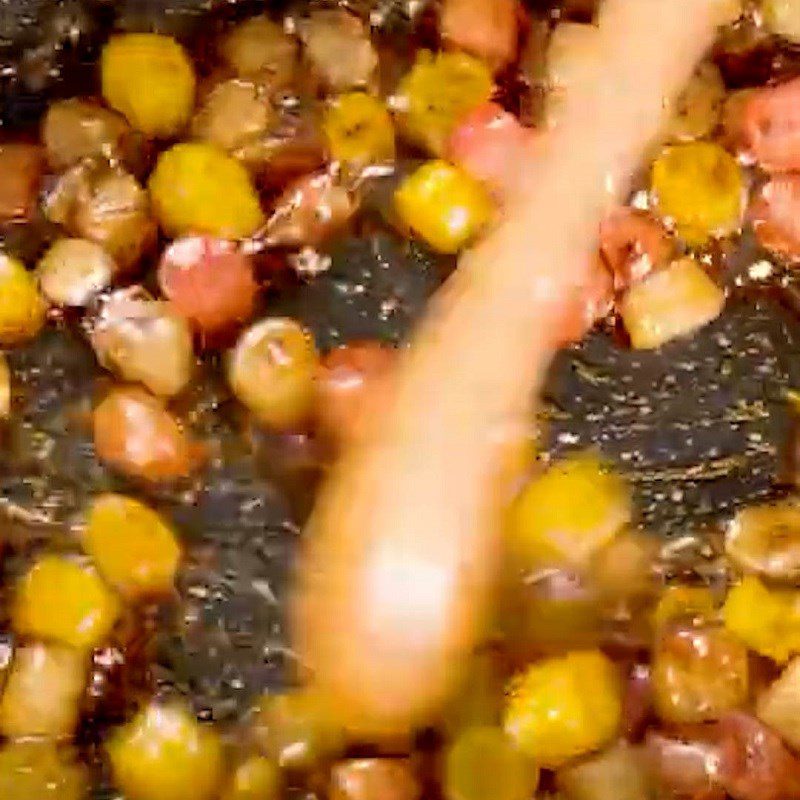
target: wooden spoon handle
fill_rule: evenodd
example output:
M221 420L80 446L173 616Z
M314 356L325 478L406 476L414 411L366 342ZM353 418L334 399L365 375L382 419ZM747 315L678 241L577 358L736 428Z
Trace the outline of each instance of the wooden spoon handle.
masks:
M608 202L619 200L648 143L659 131L666 99L675 97L710 44L731 0L606 0L597 32L602 60L600 67L566 99L556 134L519 165L530 176L518 197L509 204L504 221L473 250L464 255L459 268L434 301L402 363L381 421L361 445L345 455L322 491L312 518L298 577L293 634L301 657L312 669L318 686L331 697L344 722L360 735L390 734L429 720L456 680L459 667L481 634L499 553L500 501L492 488L501 461L494 434L529 419L531 396L538 391L574 299L589 279L600 214Z

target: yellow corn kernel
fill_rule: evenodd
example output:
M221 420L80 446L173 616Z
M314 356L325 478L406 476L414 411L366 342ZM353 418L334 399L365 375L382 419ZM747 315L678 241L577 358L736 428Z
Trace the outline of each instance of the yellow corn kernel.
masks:
M489 194L480 183L458 168L443 161L436 160L426 163L405 179L395 193L395 207L402 222L423 238L433 248L444 253L455 253L471 242L488 223L493 213L493 206Z
M795 500L791 500L752 506L740 510L728 525L725 537L725 553L742 571L752 573L777 581L796 581L800 576L800 507Z
M545 768L556 768L573 758L597 750L614 737L621 720L621 684L612 662L598 650L574 651L561 658L552 658L535 664L514 680L509 688L509 698L504 717L504 728L520 750Z
M393 161L395 153L395 142L393 125L385 105L378 99L363 92L353 92L338 96L327 108L323 121L323 129L327 138L330 152L333 159L353 168L361 168L373 163Z
M193 66L184 49L171 37L148 33L131 33L112 37L103 50L101 58L102 94L108 104L123 114L133 126L149 136L167 138L177 135L188 121L194 103L195 77Z
M12 615L12 626L18 633L48 640L55 640L76 648L91 648L101 642L110 632L119 614L119 606L115 597L94 571L65 558L56 556L42 556L21 580L17 588Z
M153 702L137 714L134 719L113 735L107 747L115 783L128 800L185 800L190 797L194 800L209 800L217 796L223 776L223 756L221 743L216 733L208 726L202 726L180 703L164 704Z
M735 159L719 145L711 142L693 142L665 147L652 166L651 185L658 212L674 222L678 232L690 245L704 244L709 238L733 232L739 225L743 208L744 186L741 169Z
M229 357L227 373L228 381L236 397L265 425L279 429L291 429L307 420L313 406L318 357L313 338L299 323L290 318L269 317L259 321L243 333Z
M255 755L246 759L235 769L228 785L222 795L222 800L274 800L280 796L281 782L280 770L274 762L262 756Z
M39 292L34 278L19 261L0 253L0 345L12 345L31 338L37 334L44 323L46 306Z
M800 42L800 4L794 0L761 0L760 9L767 26L771 32L784 37L794 43Z
M449 751L445 761L444 794L447 800L486 800L491 797L495 800L527 800L533 796L538 784L538 770L535 764L517 750L504 732L499 728L488 726L469 727L458 735Z
M630 493L624 481L617 475L605 468L598 458L589 452L567 457L536 478L524 489L510 509L508 532L510 550L528 567L554 565L586 566L592 556L611 540L629 520L632 514Z
M87 654L76 649L38 642L17 648L0 702L0 733L11 739L30 737L60 738L70 736L74 733L78 720L81 696L85 690L88 665Z
M344 750L346 743L344 730L337 724L326 700L312 689L303 689L279 695L264 695L259 704L259 711L255 721L254 734L256 742L264 754L284 769L297 770L309 770Z
M180 547L173 531L155 511L134 499L114 494L106 494L96 499L92 507L83 539L84 547L105 579L123 594L133 598L165 594L171 591L180 556Z
M621 304L621 315L633 347L639 349L654 349L676 337L688 334L714 320L722 311L725 300L724 292L708 277L700 265L691 256L677 260L665 269L657 271L629 289Z
M725 626L751 649L780 663L786 663L792 654L800 652L800 592L793 590L769 589L756 577L746 576L741 583L730 590L722 611Z
M264 220L258 197L247 172L241 164L211 144L195 142L175 145L161 155L148 183L156 216L167 235L175 237L191 233L206 233L225 238L242 238L254 233Z
M665 588L653 613L653 624L656 629L660 629L668 623L677 619L702 620L711 620L716 614L714 597L710 589L704 586L671 585Z
M59 747L54 742L36 739L25 739L6 744L0 750L0 796L6 800L84 800L88 795L88 776L85 769L74 761L74 754Z
M416 62L399 86L397 102L403 131L411 141L436 155L441 155L448 139L459 120L469 111L489 99L494 88L490 69L484 62L463 52L446 52L435 55L423 50L418 54Z

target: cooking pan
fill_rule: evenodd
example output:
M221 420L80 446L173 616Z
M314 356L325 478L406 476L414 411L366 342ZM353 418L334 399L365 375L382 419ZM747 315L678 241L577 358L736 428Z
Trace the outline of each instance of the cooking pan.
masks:
M189 697L202 716L222 720L237 717L260 692L283 688L296 667L287 639L283 613L293 554L323 469L316 442L307 436L268 434L243 424L211 356L179 409L221 454L197 480L161 490L129 482L98 463L84 418L104 380L76 324L68 319L7 356L18 379L13 414L0 433L0 507L10 546L2 567L6 588L36 547L58 547L92 494L109 489L136 493L172 517L189 536L187 565L179 581L180 603L164 617L150 619L157 655L156 682ZM720 246L708 256L713 269L730 290L723 316L691 338L677 340L656 351L631 351L613 318L600 323L584 340L561 351L551 369L543 404L536 404L545 459L573 450L595 446L632 480L641 527L703 555L713 537L706 536L744 504L783 495L795 487L799 443L790 391L800 385L800 289L793 275L751 269L768 258L747 228L735 246ZM157 30L175 35L197 54L225 27L264 8L252 0L11 0L0 4L0 138L32 136L49 101L57 97L96 93L98 53L114 30ZM378 338L400 344L453 264L420 246L404 246L385 231L368 231L333 246L331 270L313 284L277 283L270 302L303 320L325 346L353 339ZM716 60L730 89L800 73L800 57L791 48L743 29L720 49ZM424 36L425 2L375 0L369 5L386 36ZM0 227L1 246L30 260L41 253L55 232L41 219L28 225ZM107 674L108 691L119 696L118 707L108 703L82 734L91 749L105 726L124 718L129 688ZM509 104L533 103L537 86L503 86ZM530 16L544 26L559 14L558 3L530 3ZM383 300L402 299L387 316Z

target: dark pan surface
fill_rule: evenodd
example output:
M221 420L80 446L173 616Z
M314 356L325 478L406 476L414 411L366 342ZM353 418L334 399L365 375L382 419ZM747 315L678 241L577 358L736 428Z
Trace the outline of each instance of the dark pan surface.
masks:
M548 447L554 455L570 449L596 446L625 472L635 487L641 521L646 528L666 534L682 534L731 514L739 505L767 497L779 490L793 418L785 393L800 381L800 321L772 299L732 301L722 316L691 339L675 341L657 351L633 351L619 347L610 336L595 332L579 345L561 353L553 368L548 391Z

